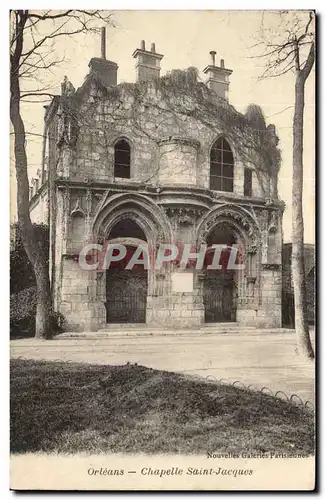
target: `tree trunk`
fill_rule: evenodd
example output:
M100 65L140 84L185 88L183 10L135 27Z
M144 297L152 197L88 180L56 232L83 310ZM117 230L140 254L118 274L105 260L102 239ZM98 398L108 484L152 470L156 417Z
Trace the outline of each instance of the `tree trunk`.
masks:
M51 304L51 296L48 267L46 261L42 260L34 265L34 270L36 279L37 291L37 306L36 310L35 333L35 337L48 339L52 337L51 324L51 313L52 309Z
M295 101L293 131L293 156L292 189L292 273L294 293L295 313L295 326L297 341L298 352L305 358L310 359L314 359L314 353L310 338L307 316L307 303L304 260L304 235L303 212L302 202L303 186L303 133L305 79L298 73L296 78L295 89Z
M29 210L29 186L27 168L27 160L25 144L25 130L20 111L20 92L18 72L19 61L12 61L11 68L11 76L10 89L11 93L10 106L10 117L14 131L14 148L15 164L17 184L17 202L18 222L21 232L22 241L28 257L33 267L35 273L37 289L37 300L36 323L35 337L42 338L51 338L51 299L49 277L47 262L48 258L42 243L38 241L38 236L31 222Z

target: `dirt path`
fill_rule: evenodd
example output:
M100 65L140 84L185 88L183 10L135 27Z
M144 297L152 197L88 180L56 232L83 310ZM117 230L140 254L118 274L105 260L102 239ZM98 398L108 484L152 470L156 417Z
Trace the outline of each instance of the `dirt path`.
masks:
M274 392L283 391L288 395L296 394L304 401L308 400L314 403L314 367L301 362L295 353L295 341L294 332L264 333L260 335L253 334L237 335L214 335L136 336L121 336L101 337L95 334L93 338L58 337L50 341L31 339L11 340L11 357L21 357L33 359L56 360L119 365L129 362L136 363L153 368L227 380L232 382L236 380L259 389L265 386Z

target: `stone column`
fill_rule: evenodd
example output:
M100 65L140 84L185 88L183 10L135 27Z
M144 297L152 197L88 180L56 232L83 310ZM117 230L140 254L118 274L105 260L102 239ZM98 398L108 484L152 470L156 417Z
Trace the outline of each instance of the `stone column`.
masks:
M281 263L282 259L282 231L281 216L281 211L270 208L263 214L262 248L261 277L260 302L257 314L257 326L269 328L278 328L282 326L282 267Z
M245 269L237 271L238 289L239 293L237 310L236 321L245 326L256 326L256 318L259 300L260 275L258 267L259 254L256 242L251 243L253 244L247 244L245 250Z
M257 326L269 328L280 328L282 323L281 318L282 276L281 264L262 264L261 275L261 287L262 303L257 312Z
M200 146L199 142L193 139L190 139L173 136L159 141L159 159L158 182L162 185L178 184L188 186L196 186L197 182L197 153Z
M66 329L70 331L76 330L83 331L95 331L105 324L106 316L105 306L102 297L100 286L102 282L102 275L95 270L83 269L79 262L79 255L90 233L91 205L91 193L89 189L85 197L81 195L72 193L70 189L65 188L63 192L62 203L60 203L61 237L57 244L57 270L56 274L57 290L56 308L64 315L66 323ZM75 202L71 204L71 197Z

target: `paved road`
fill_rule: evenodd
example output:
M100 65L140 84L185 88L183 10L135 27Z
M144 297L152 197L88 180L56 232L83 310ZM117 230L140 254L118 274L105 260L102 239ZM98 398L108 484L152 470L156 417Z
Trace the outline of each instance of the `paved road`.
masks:
M230 381L238 380L247 385L251 384L256 388L268 387L274 392L280 390L290 395L297 394L304 401L308 400L314 402L314 366L301 361L295 353L295 337L293 332L266 333L262 331L260 335L256 333L234 334L181 335L133 336L114 335L105 337L94 334L94 338L62 337L58 337L50 341L31 339L11 340L11 358L21 357L35 359L83 362L98 364L115 364L136 363L158 369L180 372L205 377L212 376L218 379L224 378Z

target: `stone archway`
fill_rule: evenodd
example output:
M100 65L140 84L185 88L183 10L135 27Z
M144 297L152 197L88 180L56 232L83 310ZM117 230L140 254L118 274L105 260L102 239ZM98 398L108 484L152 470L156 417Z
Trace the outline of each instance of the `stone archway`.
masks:
M126 256L120 261L113 263L106 271L106 323L146 323L146 315L148 288L148 271L144 265L135 266L131 269L127 269L127 265L132 257L139 245L147 245L146 235L139 225L133 220L126 217L121 219L112 227L107 235L109 242L123 244L127 251Z
M221 259L222 270L210 270L206 268L201 278L203 300L205 308L205 322L227 322L231 321L246 322L247 318L255 317L260 301L260 271L259 267L260 257L261 238L258 226L252 215L244 208L226 204L215 208L206 214L198 225L197 234L197 247L203 244L209 247L214 244L227 246ZM244 265L244 269L231 270L227 268L230 251L234 244L237 248L237 259L235 263Z
M229 265L230 254L234 245L238 248L236 263L238 266L240 260L242 243L239 236L229 224L222 222L212 228L211 232L208 234L206 243L208 247L206 263L203 281L203 302L205 313L205 323L226 322L236 322L238 292L238 287L243 274L239 271L234 269ZM220 253L218 269L209 269L208 267L211 263L215 252L214 245L220 246L219 253Z
M125 238L129 241L125 245L136 247L140 240L148 246L148 251L150 255L155 252L157 247L161 243L173 241L172 231L168 220L164 212L150 200L144 196L136 194L116 194L107 198L101 206L95 218L92 229L93 238L100 243L114 239ZM121 323L128 323L141 322L150 323L158 296L164 294L168 282L164 276L158 275L150 263L148 270L134 269L129 272L125 270L116 270L110 273L103 273L98 280L98 288L97 295L104 303L108 311L106 318L108 322ZM108 280L113 280L113 290L110 290ZM119 298L114 301L114 291L115 287Z

